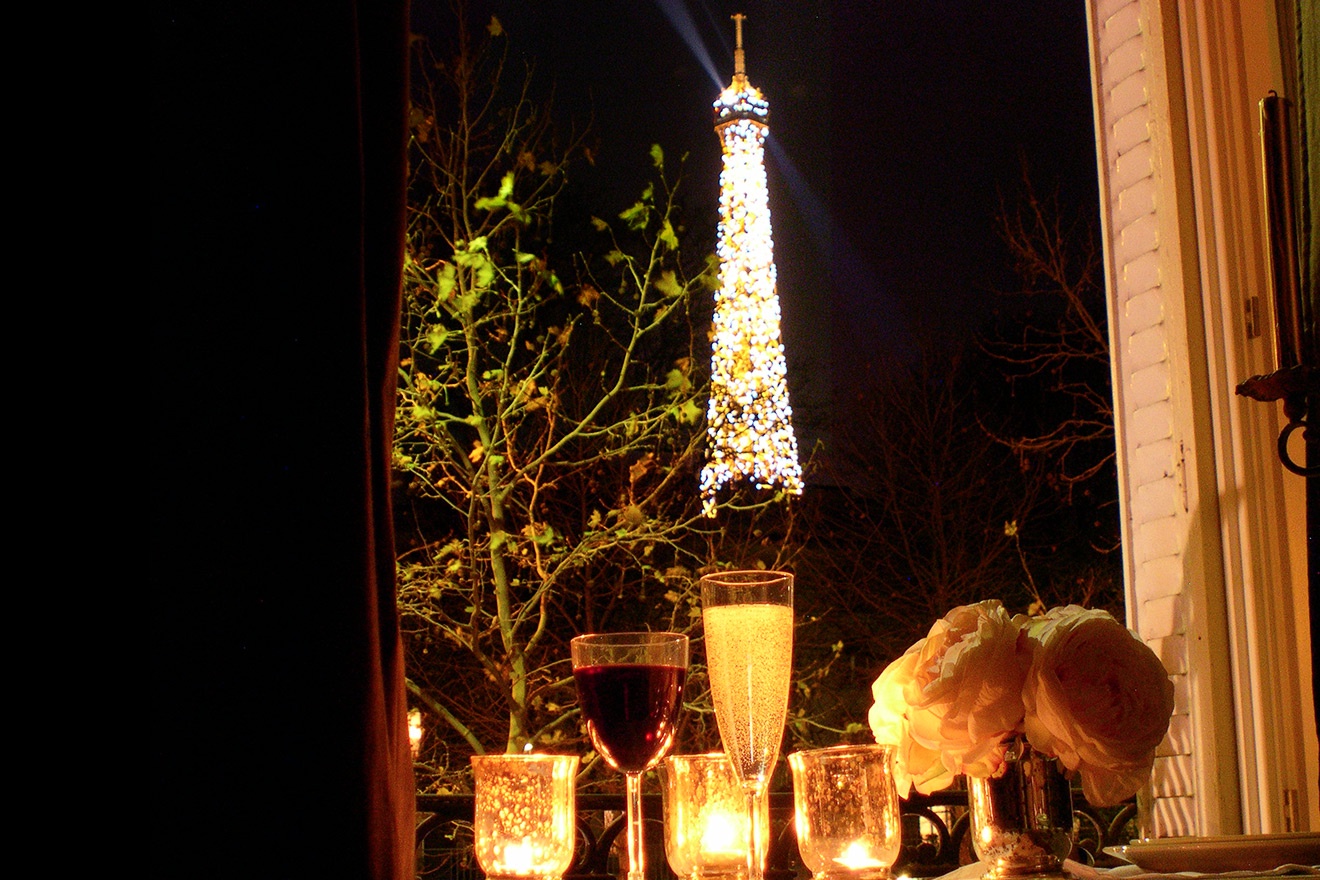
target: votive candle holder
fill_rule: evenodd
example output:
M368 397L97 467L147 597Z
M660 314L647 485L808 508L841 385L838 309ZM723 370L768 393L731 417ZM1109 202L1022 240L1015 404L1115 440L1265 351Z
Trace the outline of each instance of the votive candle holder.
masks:
M579 763L578 756L539 754L473 755L475 791L474 829L476 858L489 880L558 880L571 865L575 840L575 780Z
M866 744L798 751L788 756L794 787L795 825L800 855L817 880L867 880L891 877L890 869L900 854L902 840L900 806L892 770L893 746Z
M669 756L661 766L666 858L671 868L681 879L746 877L749 841L746 796L732 764L724 752ZM763 837L768 840L768 827L763 827Z

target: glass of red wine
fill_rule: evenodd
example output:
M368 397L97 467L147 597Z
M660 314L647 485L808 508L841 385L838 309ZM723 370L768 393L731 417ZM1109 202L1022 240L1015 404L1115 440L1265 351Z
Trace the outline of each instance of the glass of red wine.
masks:
M625 774L627 787L627 844L629 863L628 880L642 880L644 872L642 839L641 774L657 764L669 751L674 741L688 663L688 637L679 633L631 632L581 635L571 640L571 655L581 711L594 748L615 769Z

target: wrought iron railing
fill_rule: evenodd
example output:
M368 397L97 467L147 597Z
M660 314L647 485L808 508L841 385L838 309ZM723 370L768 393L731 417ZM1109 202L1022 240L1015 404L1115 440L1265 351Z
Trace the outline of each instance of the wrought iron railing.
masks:
M915 878L939 876L975 859L969 848L966 791L949 790L926 796L915 794L903 804L904 844L895 872ZM417 862L419 876L431 880L483 880L471 849L472 795L418 795ZM578 794L577 837L574 860L564 880L611 880L621 874L615 842L625 832L623 794ZM1135 834L1136 806L1130 803L1104 811L1087 806L1079 789L1073 792L1079 844L1075 856L1084 860L1098 856L1104 847L1128 842ZM775 792L770 799L771 845L767 860L767 880L795 880L810 875L800 861L794 832L792 792ZM643 796L643 812L646 817L647 880L676 880L664 857L661 796Z

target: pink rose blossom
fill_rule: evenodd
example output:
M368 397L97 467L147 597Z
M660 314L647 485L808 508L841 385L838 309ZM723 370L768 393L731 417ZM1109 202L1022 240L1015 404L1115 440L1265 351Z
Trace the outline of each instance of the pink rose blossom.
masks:
M1095 806L1114 805L1135 793L1150 777L1155 751L1167 731L1173 706L1173 686L1160 660L1149 647L1106 612L1070 606L1051 610L1042 620L1019 618L1031 648L1031 663L1024 680L1025 732L1033 747L1059 758L1066 768L1080 773L1086 799Z

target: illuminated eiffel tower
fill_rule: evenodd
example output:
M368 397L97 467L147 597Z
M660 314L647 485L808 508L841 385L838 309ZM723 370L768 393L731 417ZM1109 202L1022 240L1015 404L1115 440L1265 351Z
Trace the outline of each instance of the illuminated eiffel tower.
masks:
M736 29L735 70L732 81L714 104L715 130L722 142L723 168L721 175L719 241L720 287L715 295L711 388L708 409L708 452L699 482L706 515L714 517L716 493L724 486L746 479L761 489L777 488L800 495L803 485L786 379L786 364L782 342L764 154L769 107L763 96L746 78L742 34L743 14L733 15Z

